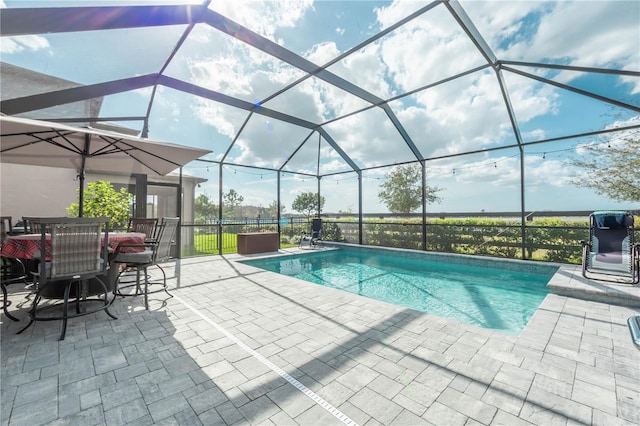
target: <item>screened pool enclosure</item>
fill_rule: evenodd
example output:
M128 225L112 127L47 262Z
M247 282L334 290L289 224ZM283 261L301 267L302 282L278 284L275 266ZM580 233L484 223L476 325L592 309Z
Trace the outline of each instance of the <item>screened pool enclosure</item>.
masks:
M215 251L222 252L222 237L228 224L270 227L296 235L295 217L304 214L291 206L298 195L311 192L324 201L319 213L337 240L453 252L458 236L474 249L466 252L526 258L536 249L555 250L539 240L553 237L553 222L531 227L530 219L543 215L585 218L582 213L600 209L638 209L637 199L616 197L588 186L592 177L581 165L622 147L640 147L640 3L628 1L559 2L481 1L205 1L174 4L163 1L4 1L0 14L1 50L1 113L8 115L56 122L79 127L108 125L149 138L213 151L181 168L180 174L200 179L193 197L205 196L214 210L208 217L182 217L183 245L194 244L194 233L218 233ZM393 170L414 163L419 170L417 207L410 212L393 212L379 195ZM482 251L486 247L508 236L500 250ZM451 217L477 218L476 222L445 222ZM43 189L13 180L31 194ZM489 224L480 218L493 215L505 220ZM581 223L568 238L583 238ZM429 202L429 189L436 190L438 201ZM230 203L229 192L238 196Z

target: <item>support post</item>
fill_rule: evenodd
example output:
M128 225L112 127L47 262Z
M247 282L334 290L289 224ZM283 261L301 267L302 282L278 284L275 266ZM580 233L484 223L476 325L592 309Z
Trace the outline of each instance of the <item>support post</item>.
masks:
M184 201L183 190L183 169L184 168L180 167L179 172L179 177L178 200L178 214L179 220L176 232L176 256L179 260L181 257L181 242L182 230L181 225L183 222L183 205Z
M322 206L321 199L321 176L317 176L317 207L318 205L317 213L317 217L319 218L321 214Z
M358 205L359 215L358 226L359 240L358 242L361 246L363 243L363 213L362 190L362 171L358 170Z
M426 162L423 160L420 161L421 166L422 178L422 250L427 251L427 237L426 214L427 212L426 207L427 203L426 202Z
M146 174L134 174L132 175L135 180L135 188L134 192L135 196L135 217L140 218L147 218L147 192L148 178Z
M281 232L281 210L280 206L281 200L281 173L279 170L277 173L277 200L276 198L277 208L276 210L277 214L277 231L279 236L278 247L280 250Z
M524 164L525 160L524 155L525 155L522 146L520 146L520 166L521 180L520 184L521 194L521 252L522 260L526 259L525 258L526 248L526 229L525 222L526 224L525 201L525 168Z
M220 163L219 168L219 192L218 221L217 233L218 237L218 254L222 256L223 246L222 242L223 232L222 226L223 208L223 165L224 164Z

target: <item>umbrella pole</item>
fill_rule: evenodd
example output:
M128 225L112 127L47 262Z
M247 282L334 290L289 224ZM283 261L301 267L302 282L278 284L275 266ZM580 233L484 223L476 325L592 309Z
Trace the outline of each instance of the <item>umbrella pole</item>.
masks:
M78 216L83 218L84 208L84 193L85 173L86 159L89 154L90 140L91 136L87 133L85 133L85 145L78 177L79 177L79 205Z
M79 173L78 177L79 181L79 208L78 212L79 217L83 217L84 195L84 188L85 174L83 169Z

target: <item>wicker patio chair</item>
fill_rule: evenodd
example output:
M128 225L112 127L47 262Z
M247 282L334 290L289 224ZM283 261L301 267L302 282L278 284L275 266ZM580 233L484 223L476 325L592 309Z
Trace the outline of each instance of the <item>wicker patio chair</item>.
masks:
M130 232L135 232L144 233L146 236L146 242L152 242L156 240L156 236L158 223L158 218L130 218L127 230Z
M42 218L38 217L33 217L23 216L22 221L24 233L31 233L35 234L41 232L41 222Z
M177 229L179 218L168 218L164 217L157 227L156 240L142 244L124 244L117 246L114 263L123 265L122 270L118 276L117 294L123 297L143 295L144 299L145 309L149 310L148 295L164 290L169 296L173 297L167 290L166 274L160 264L168 261L171 257L171 249ZM162 281L151 281L147 272L148 267L157 266L163 274ZM143 250L135 251L130 251L137 248Z
M29 313L30 322L17 333L24 331L36 321L62 321L60 340L64 340L68 319L91 314L103 310L113 319L118 319L108 309L115 298L108 299L111 292L103 280L108 267L107 258L108 224L110 218L86 218L42 219L41 246L42 261L35 275L39 283ZM75 299L75 312L69 312L69 299ZM42 304L43 299L62 299L62 301ZM81 309L81 305L87 305L86 309Z

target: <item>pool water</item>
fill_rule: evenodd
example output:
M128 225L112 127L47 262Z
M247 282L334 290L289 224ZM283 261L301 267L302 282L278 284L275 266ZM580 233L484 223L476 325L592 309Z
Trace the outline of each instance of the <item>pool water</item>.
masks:
M250 260L244 263L263 269L405 307L480 326L484 328L501 330L515 335L521 331L549 292L546 285L555 272L555 268L543 268L543 272L526 272L448 262L387 254L382 250L375 254L346 249L341 249L307 254Z

